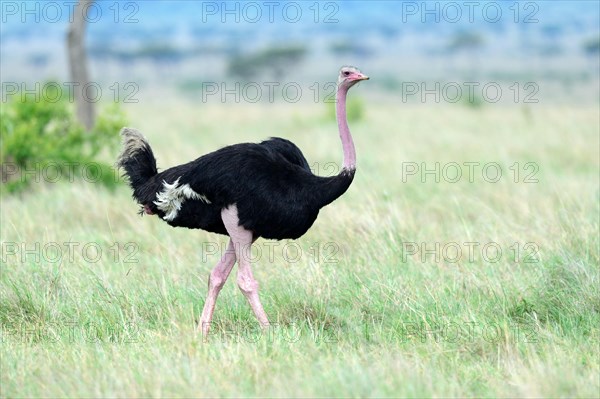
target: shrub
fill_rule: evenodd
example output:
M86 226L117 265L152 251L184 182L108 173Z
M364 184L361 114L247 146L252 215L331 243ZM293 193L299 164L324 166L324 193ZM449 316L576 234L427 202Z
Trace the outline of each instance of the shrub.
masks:
M299 64L305 56L307 51L304 46L290 46L286 47L277 47L271 48L252 54L235 56L230 60L227 73L231 76L249 80L258 76L269 73L277 79L285 75L287 70Z
M600 53L600 39L598 38L587 39L583 44L583 48L586 54L594 56Z
M34 97L30 95L22 96L18 94L0 110L0 139L2 143L0 151L0 163L2 167L2 191L10 193L20 191L35 181L43 181L39 173L52 164L52 181L80 178L85 168L86 177L110 187L115 185L118 180L110 164L99 161L98 158L103 151L114 151L119 142L117 132L126 124L124 115L116 104L105 109L98 116L96 124L92 130L86 131L82 125L77 122L66 98L58 93L60 85L53 83L44 85L44 89Z
M346 108L347 118L349 122L357 122L363 119L365 111L365 107L364 102L360 97L356 96L349 96L347 99ZM327 111L327 116L329 120L335 120L336 118L335 102L331 103L326 101Z
M473 109L477 109L481 108L484 104L484 101L482 97L478 95L474 94L473 95L469 95L462 98L460 102L469 108Z

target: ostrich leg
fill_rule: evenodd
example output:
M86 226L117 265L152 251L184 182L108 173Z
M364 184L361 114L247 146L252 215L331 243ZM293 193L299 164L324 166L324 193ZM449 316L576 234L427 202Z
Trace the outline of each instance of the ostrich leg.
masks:
M236 256L234 251L233 240L230 240L227 249L218 263L211 272L209 276L208 287L208 292L199 324L198 328L202 330L202 336L207 338L217 298L231 271L236 261Z
M238 286L248 301L256 317L263 328L269 326L269 321L258 296L258 282L254 279L251 268L250 259L250 249L253 242L253 233L240 226L237 209L236 205L232 205L222 211L222 217L225 227L231 238L235 251L235 255L238 262L238 271L237 282Z

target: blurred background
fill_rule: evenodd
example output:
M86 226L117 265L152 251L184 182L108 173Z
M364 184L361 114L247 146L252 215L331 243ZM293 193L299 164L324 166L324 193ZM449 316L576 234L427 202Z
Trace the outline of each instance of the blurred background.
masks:
M456 82L467 92L464 82L493 82L502 86L503 94L499 102L520 102L528 95L540 101L565 103L599 101L600 16L598 1L488 1L466 2L418 1L228 2L176 1L96 1L89 10L86 39L91 80L100 84L106 93L111 85L135 82L138 101L153 101L159 88L161 96L201 96L207 82L258 82L298 82L303 88L302 100L313 101L316 89L310 89L311 84L335 80L337 69L344 64L356 65L372 76L369 93L387 101L436 103L433 95L422 102L421 84L426 83L425 89L435 89L435 82L440 82L441 102L455 101L455 88L443 86L449 82ZM60 2L4 2L2 8L1 66L3 82L42 82L46 80L68 81L68 60L65 43L73 4ZM266 86L259 101L269 101ZM220 96L210 95L205 101L221 101ZM328 92L323 86L317 98L323 98ZM474 96L485 97L477 88ZM284 96L279 89L274 95ZM509 88L519 81L519 87ZM524 87L530 81L536 85ZM253 93L246 98L254 100Z

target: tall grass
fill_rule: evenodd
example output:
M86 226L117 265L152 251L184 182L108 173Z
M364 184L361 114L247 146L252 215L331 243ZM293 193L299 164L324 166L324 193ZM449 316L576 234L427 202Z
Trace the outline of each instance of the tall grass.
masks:
M310 232L296 242L256 242L254 274L261 284L261 297L273 325L268 332L257 331L253 315L233 280L226 283L217 305L212 335L206 342L193 331L203 305L209 271L217 261L226 238L199 231L171 228L155 218L138 216L126 186L113 193L99 185L82 182L39 185L23 196L3 198L1 221L3 266L0 278L0 322L2 326L1 396L58 396L97 397L120 396L378 396L535 396L596 397L598 392L600 299L598 292L598 206L598 109L536 108L526 115L516 108L483 108L477 112L457 106L431 109L378 105L365 107L364 117L352 124L358 155L358 174L347 195L323 210ZM326 163L342 161L335 121L324 121L322 107L275 106L193 107L172 102L172 107L148 104L129 109L129 117L148 136L163 169L225 145L279 135L296 141L318 173ZM466 176L455 183L419 172L438 163L441 170L451 162L498 163L503 173L499 182L487 182L479 169L471 184ZM535 182L525 183L527 161L536 164ZM481 249L491 243L502 251L500 257ZM69 258L64 242L78 243ZM462 249L462 257L454 262L452 249ZM52 242L62 248L60 261ZM407 173L416 164L420 169L415 175ZM466 254L470 244L474 249L471 258Z

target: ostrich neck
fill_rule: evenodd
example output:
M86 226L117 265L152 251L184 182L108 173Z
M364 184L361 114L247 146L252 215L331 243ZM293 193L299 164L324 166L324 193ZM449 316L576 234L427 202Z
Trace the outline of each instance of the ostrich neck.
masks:
M353 140L348 126L346 112L346 100L348 89L348 87L340 86L338 89L336 96L336 112L339 132L343 149L343 169L347 171L356 170L356 155Z

